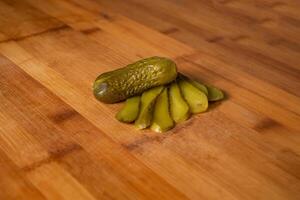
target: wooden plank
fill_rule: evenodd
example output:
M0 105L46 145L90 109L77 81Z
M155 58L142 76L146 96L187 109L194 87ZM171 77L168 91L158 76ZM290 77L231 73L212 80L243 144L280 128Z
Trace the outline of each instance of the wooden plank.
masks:
M105 1L100 1L101 7L107 7L134 19L149 26L153 27L162 32L167 34L172 37L184 42L196 48L229 62L236 62L239 66L243 65L242 69L253 75L269 82L299 96L298 89L297 90L299 72L297 62L299 49L296 44L287 40L287 37L266 37L267 42L257 40L256 36L260 31L256 34L238 34L233 37L221 37L219 32L206 30L205 26L195 25L179 17L171 14L174 7L168 7L168 12L153 9L155 6L147 6L147 4L140 4L132 1L131 6L123 2L113 3ZM206 3L203 5L198 2L188 1L183 6L192 4L189 8L207 7ZM164 24L166 17L173 25L165 29L165 25L159 26L160 24ZM145 17L150 10L153 18L155 16L155 22L152 20L148 21ZM255 31L260 24L255 23L251 25ZM218 8L218 3L211 5L210 9ZM284 58L283 54L287 55L292 59ZM138 18L131 13L139 13ZM131 11L127 12L124 8L125 4L127 5L126 9ZM198 12L189 12L191 16ZM221 17L227 19L227 14ZM269 30L262 30L268 33ZM284 29L289 29L289 27L285 27ZM176 30L170 32L167 30ZM219 9L218 13L223 10ZM213 21L209 23L215 24ZM260 5L260 2L255 5ZM289 56L295 54L296 56Z
M2 44L1 47L3 51L9 57L31 75L45 85L52 91L56 93L60 97L77 110L84 116L95 124L95 125L115 139L124 143L126 147L131 146L129 141L143 136L144 135L132 134L137 131L131 127L126 127L112 119L115 111L110 110L107 106L100 104L94 100L94 98L89 95L85 97L84 93L80 92L69 83L62 78L58 73L52 70L40 62L35 61L32 59L18 60L19 57L13 56L16 50L22 52L22 58L26 55L33 57L27 53L12 42L6 44ZM187 196L195 198L200 195L208 196L216 199L220 196L227 196L232 199L233 196L212 181L208 180L204 182L201 180L202 174L200 174L195 170L191 173L192 168L183 161L182 158L176 158L176 156L169 153L169 157L172 161L166 162L163 166L160 162L154 161L156 162L147 164L153 170L159 172L164 178L178 189L185 192ZM200 180L201 182L201 187L205 188L204 191L208 189L219 192L212 192L208 194L203 194L199 188L193 188L192 185L198 185ZM180 162L185 167L178 171L176 163ZM142 160L147 160L149 157L141 156ZM107 114L103 115L106 108ZM184 169L187 173L181 173ZM164 157L160 159L166 160L166 158ZM175 164L170 166L170 163L174 163ZM100 121L104 122L106 123L98 123ZM43 73L47 70L47 74ZM106 118L110 115L110 119ZM156 144L159 148L160 144ZM177 170L177 174L173 173ZM179 184L177 180L181 180ZM103 116L103 119L98 118ZM30 73L32 72L37 73L37 74ZM151 146L150 150L154 148ZM13 54L9 54L11 51ZM36 69L32 68L36 66ZM66 93L65 91L70 91ZM103 106L101 107L97 108L99 106Z
M298 7L293 1L273 5L271 1L256 3L261 6L257 10L262 11L265 5L269 18L280 16L290 29L279 33L277 27L265 20L264 15L254 16L255 6L245 13L232 9L231 1L218 2L194 1L147 1L143 4L134 0L125 2L57 0L42 1L27 0L19 4L16 0L4 8L3 13L7 12L9 6L28 10L33 22L41 16L58 21L60 25L54 28L46 26L45 31L29 28L33 33L0 43L0 98L1 102L0 109L0 160L4 159L4 184L8 191L16 190L16 196L23 193L33 199L67 199L71 198L92 199L270 199L300 199L299 120L299 85L297 30L297 17L292 9L289 15L278 11L278 7ZM180 71L190 76L218 86L226 91L228 98L224 102L212 104L208 112L195 116L164 134L158 134L148 131L137 131L130 125L119 123L114 117L121 104L107 105L96 101L91 92L91 85L98 74L123 66L135 60L152 55L161 55L173 58L177 63ZM22 16L26 16L25 11L17 11L11 21L22 26ZM0 193L0 197L14 198L10 193ZM246 5L232 3L238 8L247 9ZM166 35L185 41L187 46ZM164 34L149 29L149 24ZM113 12L125 8L130 10L117 13ZM144 25L122 16L132 17ZM241 29L225 30L240 25ZM287 49L286 53L281 56L279 51ZM8 18L3 27L11 23ZM255 30L248 27L263 26ZM196 47L202 51L196 51L190 46ZM17 189L24 186L26 191ZM144 11L149 8L152 14ZM248 34L252 37L241 37Z
M297 109L297 106L300 100L300 98L291 94L280 88L276 87L261 80L244 72L231 64L226 63L221 61L217 61L212 57L209 56L202 53L197 54L199 55L190 56L185 58L186 61L193 60L191 63L195 63L205 67L205 68L214 72L220 75L241 86L246 88L252 92L258 94L269 100L290 111L296 114L300 114L300 110ZM290 101L286 101L287 98ZM222 66L221 68L218 66ZM201 77L198 78L201 79Z
M294 130L299 131L299 127L298 125L299 119L299 115L287 110L281 106L277 106L277 105L267 100L260 95L243 88L239 85L225 78L221 75L217 76L217 73L213 72L208 65L196 64L196 66L188 65L190 68L194 67L198 74L206 74L206 76L198 77L193 76L194 72L189 72L187 67L182 68L186 73L195 78L199 80L207 80L208 75L212 73L211 77L215 76L215 77L212 83L216 85L221 85L218 87L224 88L229 94L229 98L231 98L235 101L237 101L244 106L250 107L257 111L262 113L286 125ZM256 104L252 104L254 99L255 99ZM199 63L204 60L198 60ZM181 62L181 67L183 64Z
M22 172L20 172L19 168L10 160L6 153L4 153L0 148L0 177L1 175L0 184L1 189L0 194L0 198L3 199L28 199L45 200L46 198L29 182L28 182L26 178Z
M2 0L0 3L0 17L1 15L0 24L0 42L6 40L21 38L23 38L29 35L40 33L46 31L50 29L54 29L62 26L63 24L58 20L47 15L22 1L14 0Z
M38 162L47 158L48 157L48 153L35 138L18 125L18 122L14 120L8 116L5 116L3 108L1 110L1 116L0 120L1 124L1 134L0 147L5 153L10 155L10 159L14 161L15 164L19 167L24 167L30 165L35 162ZM11 106L10 104L4 104L7 106ZM0 99L3 100L3 98ZM6 101L1 101L4 102Z
M97 32L104 32L109 34L113 39L117 40L123 40L119 43L125 43L130 45L130 49L135 49L139 51L143 52L143 46L148 46L147 49L153 50L147 54L152 55L159 55L173 57L191 53L193 50L187 46L183 45L172 39L161 35L150 29L124 17L116 14L107 14L106 10L101 9L101 16L94 14L97 19L95 23L93 22L77 22L76 19L78 17L85 17L86 14L84 9L81 9L80 12L75 13L71 12L72 16L68 18L73 22L66 20L50 10L39 7L52 16L57 17L75 29L84 31L85 30L94 29L97 27ZM69 10L66 11L65 7L60 6L51 4L51 6L56 6L56 10L61 10L65 12L69 12ZM70 1L69 6L73 6L77 4ZM29 0L34 5L36 0ZM172 43L176 43L172 49L170 44L174 44ZM90 1L87 1L87 5L89 5ZM122 31L122 35L118 34Z
M16 105L23 101L23 106L27 107L26 113L31 115L31 119L42 128L42 120L39 115L41 112L44 119L47 119L47 124L52 127L52 133L40 129L41 133L28 131L33 134L46 134L42 137L36 136L41 144L45 145L49 156L42 160L34 160L29 164L25 166L21 166L28 174L29 178L36 187L48 198L53 198L64 199L77 194L71 191L78 190L78 197L87 198L92 198L82 187L78 185L77 180L93 194L98 198L110 199L122 196L128 198L133 197L146 199L163 198L172 194L176 198L185 199L185 197L157 175L120 148L86 120L77 113L19 69L14 65L2 65L2 69L7 72L3 83L10 88L14 81L12 77L22 76L17 79L26 85L30 85L31 89L27 87L21 89L23 97L13 99L13 95L6 93L6 98L11 101ZM59 161L59 164L74 176L76 180L54 164L51 164L55 161ZM27 131L32 124L24 124L25 119L16 119ZM51 182L44 183L46 179L51 179L58 174L62 174L62 179L55 179ZM29 157L28 153L32 153L30 158L34 159L34 154L39 154L39 152L23 152L25 157ZM9 107L2 111L10 114L11 108ZM31 108L24 103L24 99L31 103ZM89 153L89 154L77 143L82 143ZM32 95L31 91L36 91L39 95ZM93 141L98 137L97 143L93 145ZM66 184L64 188L59 187L62 183ZM18 148L21 152L24 147L20 146ZM93 159L88 159L91 153ZM152 187L142 187L148 184ZM65 189L69 193L62 193ZM57 132L60 136L57 141ZM41 101L43 105L37 106ZM89 138L91 134L93 138ZM74 129L76 125L78 128Z
M36 64L31 60L29 60L29 61L18 64L24 67L22 68L32 75L36 78L41 81L49 87L50 85L43 81L42 79L47 78L40 73L35 75L33 72L36 73L36 71L32 71L33 68L32 67L36 65L37 67L37 64L40 68L42 65L41 63L36 63ZM154 154L151 153L150 155L156 155L155 158L151 156L150 159L151 157L152 162L148 163L146 163L152 167L150 168L157 170L157 171L161 171L162 170L161 166L160 168L156 168L158 167L156 163L157 157L157 156L154 152ZM9 56L9 48L13 48L11 47L17 48L17 47L13 45L10 43L11 44L3 45L1 46L4 48L4 52L6 52L6 55ZM162 152L166 151L158 147L154 148L153 144L152 143L150 147L147 147L147 151L153 152L155 150L154 149L159 149L156 151ZM65 96L65 94L64 93L60 93L64 99L70 103L77 108L79 104L77 105L76 106L73 101L74 100L70 101L69 97ZM287 195L287 193L285 193L280 189L276 187L273 189L279 192L279 197L281 197ZM208 173L204 171L204 173L202 170L201 176L208 176L209 178L214 180L213 182L219 181L219 180L214 178L207 174L205 173ZM262 186L262 190L265 192L262 194L267 195L271 195L273 194L272 191L268 191L268 187L266 191ZM59 92L58 87L51 84L52 85L51 87L53 91L58 92ZM124 141L120 135L116 136L115 134L115 139L117 139L119 141ZM52 74L55 74L54 71L50 72L52 71L45 66L44 65L44 69L45 69ZM56 81L58 81L58 74L57 74L53 77L55 77L56 83L60 83ZM258 173L257 172L253 172L252 176L259 178L258 177L260 176L254 174ZM88 114L87 110L90 112L91 109L84 109L87 116L88 116ZM107 128L106 130L105 128L105 132L112 132L111 129ZM67 85L67 82L62 82L58 85ZM145 160L145 154L138 158ZM126 146L130 147L132 146L131 143L127 143L126 141ZM229 186L225 183L222 184L225 184L221 186L225 187L227 187ZM167 158L164 157L164 156L159 158L162 160ZM193 159L189 159L188 162L191 162L191 160L196 161ZM12 57L12 59L16 60L17 59L16 57ZM239 182L235 182L235 184L239 185L240 184ZM243 153L247 154L248 150L244 150L246 151ZM128 134L126 134L127 141L128 140ZM29 63L28 67L26 67L26 62L27 64ZM249 182L253 182L250 184L254 184L253 180ZM133 144L136 144L138 142L133 142ZM76 93L73 89L74 92L71 93L77 94ZM174 171L176 171L176 168L173 168ZM247 174L251 172L247 171L246 171ZM97 119L99 119L99 115L98 114ZM146 142L146 144L142 143L144 145L148 145ZM187 157L183 155L182 155L182 157ZM230 179L231 181L232 183L233 179ZM139 155L139 150L137 155ZM70 34L69 37L72 37ZM67 89L70 91L70 88ZM103 128L103 125L100 126ZM134 150L137 150L135 147ZM174 131L176 132L176 128ZM190 140L188 141L192 141L194 140ZM155 146L157 145L159 144L155 144ZM204 144L200 144L198 145L202 145ZM167 162L171 162L170 160ZM285 177L287 176L289 175L285 175ZM81 108L80 111L82 112ZM90 117L87 118L91 119ZM85 102L87 101L85 100L84 100ZM116 125L117 124L113 125L116 126ZM251 152L250 150L249 154ZM146 156L148 154L147 152ZM175 155L172 156L175 157ZM149 157L146 158L149 159ZM168 163L164 164L167 165L167 164ZM194 165L195 164L191 165L194 166ZM95 123L96 125L96 120ZM176 145L171 145L174 146ZM174 177L174 172L173 175ZM30 69L29 67L30 65Z
M71 199L81 199L94 200L95 198L75 179L66 171L59 166L55 163L49 163L39 167L32 171L28 172L27 176L30 180L43 194L47 199L55 199L60 200L73 198Z

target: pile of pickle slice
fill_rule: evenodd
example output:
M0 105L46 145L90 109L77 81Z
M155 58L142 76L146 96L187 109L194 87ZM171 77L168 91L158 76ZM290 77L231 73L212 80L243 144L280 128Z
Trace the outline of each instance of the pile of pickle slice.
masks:
M209 102L224 99L224 93L219 89L210 85L206 85L190 79L181 75L177 79L168 85L158 86L145 91L141 95L128 98L125 103L122 109L116 114L116 118L121 122L128 123L133 123L139 129L144 129L148 127L155 132L164 132L173 128L176 124L188 120L192 114L204 112L208 109Z

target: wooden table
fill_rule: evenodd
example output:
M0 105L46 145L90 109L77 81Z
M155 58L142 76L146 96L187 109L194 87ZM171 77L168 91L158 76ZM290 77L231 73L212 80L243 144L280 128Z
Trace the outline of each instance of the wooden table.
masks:
M296 0L187 0L151 0L147 1L133 0L0 0L0 200L19 199L23 200L50 199L139 199L223 199L272 199L300 199L300 21L300 3ZM148 131L136 131L133 126L120 123L114 117L121 104L106 105L96 101L91 92L91 85L98 74L120 67L139 59L153 55L166 56L175 60L180 71L192 77L217 86L225 90L228 97L225 101L212 105L208 112L194 116L167 133L159 134Z

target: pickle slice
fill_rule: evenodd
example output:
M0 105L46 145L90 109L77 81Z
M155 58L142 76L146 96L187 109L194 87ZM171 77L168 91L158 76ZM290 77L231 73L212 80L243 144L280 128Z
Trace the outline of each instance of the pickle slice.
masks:
M194 80L189 80L192 84L204 93L206 94L207 97L208 95L208 90L206 86L205 85L198 82Z
M169 109L168 88L164 88L164 89L158 97L157 96L156 102L154 107L153 118L152 123L150 129L156 132L164 132L174 127L174 123L171 117L169 110Z
M215 87L210 85L206 85L208 92L208 100L211 101L215 101L222 100L224 97L224 93L219 89Z
M184 98L187 102L190 108L191 113L198 113L206 111L208 107L208 99L206 95L200 90L192 84L186 80L182 79L180 80L179 81L179 85Z
M207 95L208 99L208 101L216 101L220 100L224 98L224 93L219 89L211 85L205 85L197 81L189 79L189 78L182 74L179 74L179 78L185 80L189 81L191 83L200 90Z
M177 123L184 121L189 118L190 113L189 111L189 107L187 103L182 96L181 93L180 89L177 83L173 82L175 83L172 83L169 89L170 108L170 113L174 121Z
M138 117L135 122L135 126L139 129L143 129L148 127L151 123L154 105L155 105L155 101L157 97L161 92L164 88L163 86L157 86L159 87L155 87L144 92L142 94L140 102L140 111Z
M119 121L127 123L130 123L134 121L137 117L139 113L140 97L141 96L133 96L135 97L128 98L125 103L125 104L121 110L117 113L116 117Z

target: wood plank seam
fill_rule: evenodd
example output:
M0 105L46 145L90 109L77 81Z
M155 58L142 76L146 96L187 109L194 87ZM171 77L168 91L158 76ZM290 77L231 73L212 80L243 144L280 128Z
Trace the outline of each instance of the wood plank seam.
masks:
M35 170L35 169L40 167L46 164L57 161L57 160L62 158L67 155L74 152L75 151L79 151L84 149L78 144L74 143L67 146L63 149L59 149L58 151L54 152L50 152L50 156L45 159L38 162L33 163L30 165L25 166L21 168L21 170L27 173L28 172Z
M23 36L14 38L10 38L5 40L0 41L0 45L2 43L14 41L19 41L32 37L43 34L57 31L66 29L70 29L71 27L65 24L62 25L58 27L54 27L47 30L45 30L40 32L34 33L30 35Z

